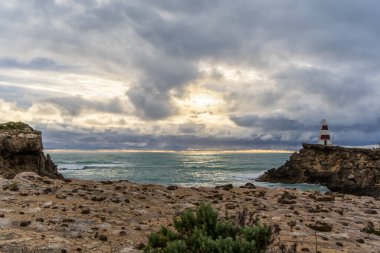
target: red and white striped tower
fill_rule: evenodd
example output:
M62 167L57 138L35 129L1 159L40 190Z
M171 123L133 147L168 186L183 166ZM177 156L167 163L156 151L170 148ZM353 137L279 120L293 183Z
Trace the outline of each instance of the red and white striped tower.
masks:
M330 132L328 128L327 122L326 119L323 119L320 131L320 135L318 144L325 145L332 145L331 141Z

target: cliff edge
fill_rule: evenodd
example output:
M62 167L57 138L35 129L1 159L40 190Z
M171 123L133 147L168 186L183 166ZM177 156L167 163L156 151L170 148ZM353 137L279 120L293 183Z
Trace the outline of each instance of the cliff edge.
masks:
M268 171L261 177L257 180L268 182L299 183L318 183L327 186L331 191L335 191L343 193L359 195L367 195L376 197L380 197L380 149L347 148L336 146L327 146L315 144L303 144L303 148L298 152L291 155L290 160L277 169L272 169Z
M52 161L49 155L45 156L43 149L41 132L35 130L28 125L20 122L9 122L4 124L0 124L0 175L7 178L12 178L17 174L24 171L31 171L43 176L47 176L53 178L63 178L57 171L57 168Z

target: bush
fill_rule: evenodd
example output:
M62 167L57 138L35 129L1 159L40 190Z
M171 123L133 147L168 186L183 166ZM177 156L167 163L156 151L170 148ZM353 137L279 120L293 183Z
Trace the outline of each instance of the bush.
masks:
M0 124L0 130L24 130L28 129L32 130L32 128L28 125L22 122L8 122L6 123Z
M9 186L9 190L12 191L18 191L19 189L18 184L16 182L12 182Z
M185 211L178 219L174 219L175 232L165 227L161 227L159 231L151 234L148 238L149 240L147 245L143 251L147 253L188 253L192 252L207 253L259 253L264 252L271 241L271 227L259 224L251 225L237 225L228 220L224 220L220 219L217 211L211 207L211 205L201 203L195 213L190 210Z

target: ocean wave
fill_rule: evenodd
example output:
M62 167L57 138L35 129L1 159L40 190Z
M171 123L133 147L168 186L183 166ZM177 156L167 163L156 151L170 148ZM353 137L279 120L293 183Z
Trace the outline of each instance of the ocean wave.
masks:
M69 170L80 170L97 169L116 168L121 167L121 168L125 167L125 164L123 163L94 163L88 164L76 163L74 164L70 163L67 163L63 164L58 164L58 170L62 171Z
M232 178L242 180L254 180L258 178L263 175L266 171L267 170L262 170L264 171L260 171L253 173L242 173L238 174L236 173L232 174Z

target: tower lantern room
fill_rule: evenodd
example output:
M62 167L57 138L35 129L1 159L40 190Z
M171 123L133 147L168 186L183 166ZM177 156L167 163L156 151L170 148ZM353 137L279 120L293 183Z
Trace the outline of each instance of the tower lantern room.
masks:
M330 132L327 124L327 120L325 119L323 119L320 131L319 141L318 144L325 145L332 145L331 140Z

